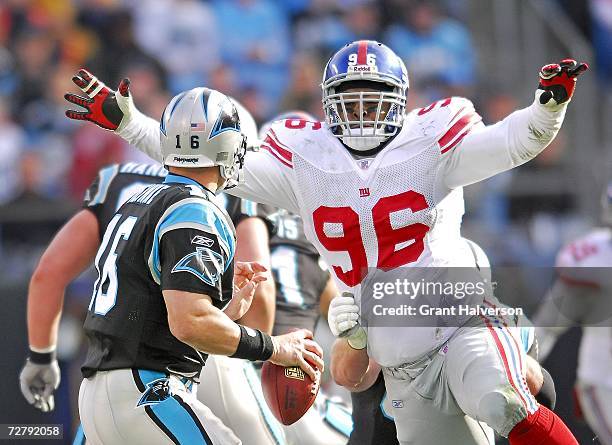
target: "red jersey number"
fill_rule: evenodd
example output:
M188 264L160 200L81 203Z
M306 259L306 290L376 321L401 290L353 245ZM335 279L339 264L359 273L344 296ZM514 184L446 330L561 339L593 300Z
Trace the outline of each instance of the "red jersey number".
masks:
M408 264L417 260L424 250L424 238L431 227L421 223L414 223L404 227L394 229L391 224L391 213L402 210L410 210L414 212L429 208L423 195L414 191L408 191L399 194L382 198L372 207L372 214L378 246L378 256L376 268L384 270L390 270ZM351 270L343 271L341 267L336 265L331 265L338 278L348 286L353 287L360 283L367 274L368 265L366 252L361 234L359 216L351 207L334 207L320 206L313 214L313 219L315 231L320 242L328 250L334 252L346 251L351 261ZM324 223L336 223L342 225L343 236L330 237L324 232ZM397 244L413 241L406 246L396 250Z

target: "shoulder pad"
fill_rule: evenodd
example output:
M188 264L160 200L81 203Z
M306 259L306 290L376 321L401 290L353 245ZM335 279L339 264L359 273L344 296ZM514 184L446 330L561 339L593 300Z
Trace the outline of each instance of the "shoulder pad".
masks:
M326 133L321 122L309 121L301 119L287 119L274 122L267 132L261 144L261 148L267 151L275 158L284 165L291 168L293 167L293 155L303 147L311 144ZM307 138L309 144L303 144Z
M475 110L473 103L468 99L461 97L451 97L440 100L420 109L412 111L411 114L416 124L422 127L424 132L426 131L428 137L434 137L439 146L442 155L447 152L457 145L482 119Z

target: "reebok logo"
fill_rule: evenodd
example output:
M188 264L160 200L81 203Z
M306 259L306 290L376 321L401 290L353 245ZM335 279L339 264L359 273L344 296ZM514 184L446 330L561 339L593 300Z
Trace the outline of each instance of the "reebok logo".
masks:
M210 247L214 244L214 240L211 239L207 237L199 235L197 235L192 238L191 243L194 244L201 245L206 247Z

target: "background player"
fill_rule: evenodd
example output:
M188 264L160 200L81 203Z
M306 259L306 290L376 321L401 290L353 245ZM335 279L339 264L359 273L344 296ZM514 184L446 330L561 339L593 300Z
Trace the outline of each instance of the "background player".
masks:
M21 390L27 401L44 412L53 410L54 406L53 392L60 384L60 372L55 356L57 337L65 290L69 283L92 264L106 226L122 203L133 194L152 184L160 183L167 173L160 165L131 164L117 164L102 169L86 193L82 209L69 220L56 235L41 257L30 281L28 296L28 339L30 347L30 353L20 377Z
M583 325L578 364L576 390L582 413L602 444L612 445L612 379L609 374L612 367L612 328L610 324L612 313L612 282L609 271L612 266L612 181L604 191L602 198L602 227L593 229L590 233L570 243L559 252L556 262L558 277L547 297L534 318L540 346L540 354L543 361L549 355L558 338L572 326Z
M307 236L332 267L339 286L356 294L359 303L366 265L380 269L407 267L401 271L414 279L415 266L466 264L470 252L460 245L459 229L463 208L461 188L528 161L546 147L555 136L563 119L566 104L573 94L576 78L587 66L568 59L542 68L535 103L492 126L483 127L469 100L450 98L404 116L408 76L402 62L392 51L377 42L361 41L347 45L330 59L324 77L324 109L328 118L326 128L317 122L293 127L273 126L263 146L268 154L249 154L245 170L247 182L232 192L300 213L305 223ZM432 328L428 331L399 330L392 335L384 329L369 329L368 353L390 372L385 374L387 389L405 410L394 412L400 441L420 440L428 444L443 437L478 442L481 427L470 423L472 417L487 422L514 444L546 440L550 443L575 443L575 439L556 415L536 404L522 380L524 355L511 328L505 326L464 330ZM443 368L429 367L417 377L435 393L449 385L454 398L448 406L420 401L407 383L409 370L405 372L399 366L438 350L457 331L450 344L465 345L473 339L488 346L480 356L459 346L452 347L436 361L445 361L447 374L429 375ZM160 161L157 128L135 111L127 96L120 97L125 121L117 133ZM362 376L368 361L364 351L345 350L359 361L359 366L346 366L347 371ZM403 211L399 228L391 224L391 213ZM511 370L505 357L510 353L521 359ZM476 385L454 379L454 375L468 375ZM461 371L476 359L480 363L465 374ZM444 430L426 427L429 422L445 426ZM508 340L504 347L498 336ZM434 217L442 211L444 219ZM461 355L469 352L470 361Z

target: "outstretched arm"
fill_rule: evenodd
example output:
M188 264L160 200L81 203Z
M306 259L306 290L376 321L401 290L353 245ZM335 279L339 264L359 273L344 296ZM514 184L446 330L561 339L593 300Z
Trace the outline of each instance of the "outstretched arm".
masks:
M75 95L67 92L64 97L69 102L85 109L86 111L67 110L66 115L69 119L90 121L104 129L113 131L153 159L159 162L163 162L160 145L159 122L141 113L135 106L129 90L130 82L127 78L122 79L116 91L112 90L95 76L84 69L80 69L71 79L81 90L86 96Z
M563 121L567 105L573 94L577 77L589 67L583 63L579 64L572 60L566 59L559 63L544 66L540 72L540 83L536 93L536 98L531 106L513 113L495 125L487 126L477 124L466 134L461 143L453 147L453 143L449 141L449 147L443 167L444 184L449 188L465 186L482 180L525 163L539 154L556 136Z
M90 121L104 129L111 130L132 145L159 163L163 163L163 156L161 152L159 122L141 113L134 104L129 89L130 83L129 79L123 79L119 84L117 91L112 90L96 77L83 68L71 79L86 96L82 96L67 92L64 97L69 102L85 109L85 111L67 110L66 115L69 119ZM292 167L289 154L284 150L281 156L270 147L263 147L262 152L250 152L246 155L244 170L245 182L227 192L239 197L285 209L298 213L297 199L293 190L290 174Z

